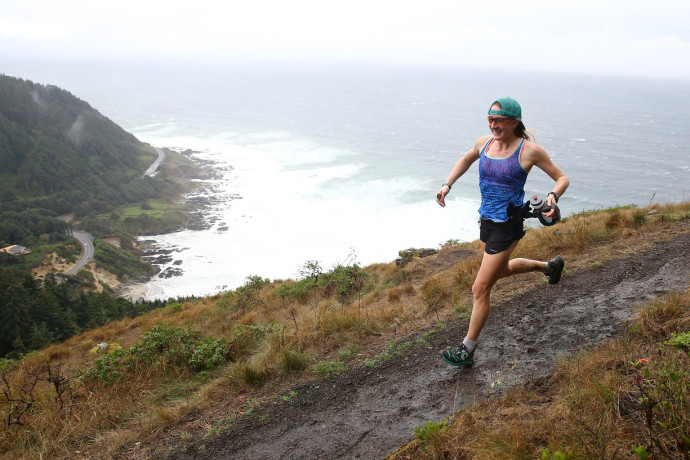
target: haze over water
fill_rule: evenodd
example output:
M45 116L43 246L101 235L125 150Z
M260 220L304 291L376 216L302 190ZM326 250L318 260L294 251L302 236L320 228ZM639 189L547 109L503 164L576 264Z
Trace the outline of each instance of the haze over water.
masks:
M618 205L687 200L690 195L690 109L680 102L690 100L690 82L593 77L559 74L494 73L445 68L361 65L230 64L166 65L39 65L16 61L4 66L4 73L66 88L139 138L156 146L196 150L196 158L213 161L224 177L211 183L215 222L210 230L180 232L155 238L163 246L181 249L173 255L182 262L183 277L151 280L148 298L204 295L241 285L249 274L273 279L294 277L303 262L318 259L325 269L355 253L360 264L393 261L399 250L411 247L435 247L449 239L477 239L478 177L476 164L453 188L444 210L433 199L454 164L479 136L489 134L485 113L492 100L508 94L522 103L524 122L572 181L560 204L563 214ZM546 195L553 182L536 167L530 174L525 193Z

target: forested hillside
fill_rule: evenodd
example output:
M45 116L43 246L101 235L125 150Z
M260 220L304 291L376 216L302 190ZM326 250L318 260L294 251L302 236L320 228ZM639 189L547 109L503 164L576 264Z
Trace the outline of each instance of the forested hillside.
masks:
M138 314L156 307L156 302L133 302L120 298L94 278L93 271L99 270L111 273L121 280L152 273L152 266L140 261L132 242L135 233L163 231L183 226L187 218L184 207L174 202L184 187L182 176L194 173L188 160L172 152L168 153L161 173L154 178L142 175L158 156L154 149L138 140L82 100L55 86L39 84L0 74L0 248L17 244L30 250L19 255L0 253L0 358L6 355L15 357L115 319ZM53 263L69 267L76 263L82 250L80 243L70 236L72 228L93 234L95 254L90 266L71 277L63 277ZM116 247L99 240L105 236L119 238L121 244ZM75 218L71 220L59 217L68 214ZM36 274L41 266L44 274Z
M40 84L0 74L0 247L13 244L34 247L39 244L38 237L43 236L43 243L60 241L70 226L56 218L61 215L73 214L77 220L88 217L95 228L83 229L90 232L113 233L166 230L183 220L183 217L166 215L167 220L156 229L156 222L130 230L112 214L118 207L147 204L147 200L162 199L170 202L180 194L180 182L177 177L163 174L153 178L142 175L158 155L153 148L141 142L86 103L64 90L54 86Z
M154 180L141 180L142 173L155 157L154 151L87 104L66 91L54 86L47 86L8 76L0 76L0 196L4 210L22 211L29 208L41 208L58 213L75 212L79 215L103 211L113 205L144 200L160 193Z

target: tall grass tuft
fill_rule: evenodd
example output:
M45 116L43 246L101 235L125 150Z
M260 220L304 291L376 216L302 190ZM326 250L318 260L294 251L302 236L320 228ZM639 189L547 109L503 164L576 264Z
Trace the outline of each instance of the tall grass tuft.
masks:
M300 351L286 350L282 350L279 355L279 367L288 372L294 372L304 370L309 366L310 360L309 356L307 354Z
M479 269L483 255L479 250L475 255L467 258L458 264L455 269L453 280L454 283L458 289L469 289L472 285L475 279Z
M690 319L679 320L678 317L681 312L690 305L690 294L687 292L684 293L674 293L664 299L658 299L653 301L638 312L635 330L636 333L641 334L653 340L659 340L668 336L672 332L679 328L690 329Z
M344 312L332 312L322 318L321 325L321 333L325 335L330 335L348 331L366 331L370 327L366 324L366 320L357 314L346 311Z
M630 224L633 220L629 213L623 211L623 210L618 209L613 211L609 214L605 223L605 227L609 230L613 230L619 228L624 227Z
M263 384L269 376L269 372L266 366L260 363L237 363L234 367L234 375L242 382L250 386L259 386Z
M449 304L451 296L452 296L450 288L437 277L430 277L422 283L422 287L421 298L426 307L428 313L435 313L438 320L438 313L441 308Z

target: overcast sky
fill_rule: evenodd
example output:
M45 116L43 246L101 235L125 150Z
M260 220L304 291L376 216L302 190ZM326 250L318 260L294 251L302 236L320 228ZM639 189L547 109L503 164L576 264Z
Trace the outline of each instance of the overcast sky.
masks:
M479 68L528 69L690 79L690 0L578 0L559 2L551 0L486 0L469 2L460 0L352 0L335 2L326 0L229 0L222 1L128 0L99 1L62 0L0 0L0 74L2 57L46 58L157 59L213 58L230 60L234 58L367 61L448 65Z

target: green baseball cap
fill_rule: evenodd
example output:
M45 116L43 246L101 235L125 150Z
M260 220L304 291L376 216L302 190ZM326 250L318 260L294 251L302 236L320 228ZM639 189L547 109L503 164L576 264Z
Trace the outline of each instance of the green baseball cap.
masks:
M500 115L505 116L510 118L521 119L521 107L519 103L514 99L510 97L503 97L496 100L492 103L488 112L489 115ZM500 104L502 110L491 110L491 107L496 103Z

